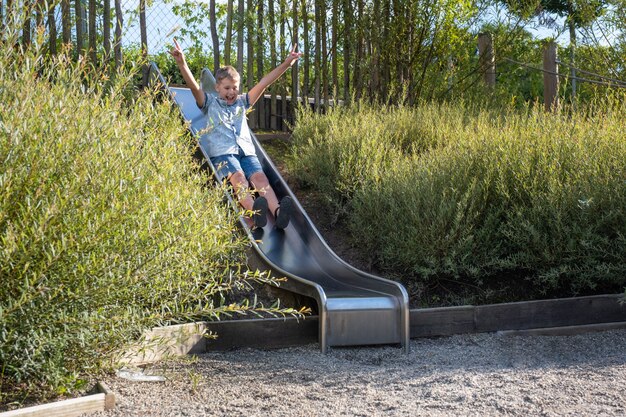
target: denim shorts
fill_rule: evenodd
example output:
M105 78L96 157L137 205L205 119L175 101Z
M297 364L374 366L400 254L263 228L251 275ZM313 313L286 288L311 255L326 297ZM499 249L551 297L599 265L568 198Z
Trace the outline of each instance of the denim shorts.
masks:
M262 172L262 168L259 160L256 155L244 155L242 150L240 150L239 154L228 154L209 158L216 170L218 179L221 180L226 178L238 171L242 171L247 179L248 179L257 172Z

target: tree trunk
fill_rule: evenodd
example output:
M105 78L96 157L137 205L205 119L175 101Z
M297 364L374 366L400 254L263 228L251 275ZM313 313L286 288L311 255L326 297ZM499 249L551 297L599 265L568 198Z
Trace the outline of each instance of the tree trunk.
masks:
M142 57L146 58L148 53L147 33L146 16L146 0L139 0L139 7L140 29L141 47Z
M31 0L26 0L24 6L24 13L25 17L23 26L22 43L25 49L29 47L31 43L31 33L32 29L31 27L32 23L31 21L32 5Z
M37 32L42 25L43 27L44 17L44 13L45 1L39 0L35 0L36 24L36 30Z
M295 120L295 117L298 104L299 88L299 81L298 76L299 64L297 60L291 67L292 85L291 114L292 118L291 120L292 124ZM299 0L293 0L292 8L293 12L293 36L291 44L292 49L294 46L298 49L299 39L299 23L298 19L299 13Z
M115 0L115 9L116 23L114 45L115 64L115 68L120 68L122 64L122 38L123 16L123 11L121 5L121 0Z
M140 27L141 45L141 49L142 57L145 63L142 69L143 72L142 87L147 87L149 80L149 65L147 64L148 48L147 33L146 10L146 0L139 0L139 15Z
M245 15L244 0L238 0L237 28L237 69L240 74L244 73L243 72L244 62L244 31Z
M224 59L225 65L231 65L232 38L233 16L233 0L228 0L227 5L226 25L226 29L224 49Z
M394 60L400 52L396 49L397 45L392 29L400 29L392 25L391 8L391 0L383 0L382 7L383 8L382 13L381 25L383 29L381 36L381 58L378 64L379 66L380 82L378 91L377 91L381 98L386 99L390 96L389 87L392 81L391 70Z
M310 55L309 39L310 33L308 13L308 0L302 0L302 10L303 28L303 32L302 41L304 45L303 68L304 76L303 74L302 95L302 102L306 109L309 107L308 101L309 93L309 84L310 58L309 53Z
M352 17L353 13L350 0L343 0L344 32L343 41L344 39L343 49L343 59L344 81L343 79L344 87L343 96L346 103L350 100L351 93L350 92L350 72L351 50L353 30L352 25Z
M314 89L314 103L315 111L320 111L321 91L321 29L321 16L322 12L320 2L320 0L315 0L315 46L314 69L315 86Z
M338 31L338 5L340 0L332 0L332 11L331 34L331 56L332 74L333 98L337 99L338 95L338 61L337 53Z
M253 0L247 0L246 24L247 30L247 71L246 78L248 90L252 89L254 85L254 32L253 30L254 20L252 16L253 6ZM249 127L254 130L257 126L256 123L257 117L253 116L249 118Z
M49 41L49 49L51 55L57 55L57 27L55 18L55 14L56 4L52 3L48 5L48 13L47 20L48 18Z
M381 27L383 27L383 21L381 17L382 12L381 7L381 0L374 0L373 5L373 10L371 35L370 37L372 46L371 47L372 52L371 55L372 65L370 89L373 91L380 92L381 64L381 53L382 47L380 31Z
M213 70L220 68L220 59L219 44L219 40L217 32L216 9L215 0L210 0L209 4L210 14L210 29L212 41L213 57Z
M364 6L364 0L357 0L357 16L355 28L356 39L355 40L356 47L354 71L354 87L356 100L359 100L362 96L363 77L361 73L362 69L364 55L363 46L363 38L364 12L363 14Z
M62 20L62 40L64 45L68 45L71 44L71 17L70 4L70 0L61 0Z
M326 0L320 0L320 3L323 7L321 15L321 25L322 31L321 35L322 51L322 89L323 93L324 107L327 107L329 102L329 89L328 80L329 76L328 71L328 52L327 25L327 19L325 10L327 5Z
M213 70L220 68L220 41L217 35L217 19L215 15L215 0L209 0L209 23L211 27L211 39L213 42Z
M268 0L269 33L270 64L273 69L277 66L276 39L276 30L275 7L274 0ZM270 86L270 123L269 128L274 131L278 129L277 116L277 108L276 85Z
M96 28L96 0L89 0L89 59L91 63L94 67L97 66L97 48L96 41L97 37Z
M111 13L110 0L103 0L103 37L104 57L103 62L104 60L105 65L108 65L110 60L111 54L111 36L110 32L111 24Z
M257 10L257 56L257 79L260 80L264 77L264 67L263 63L264 57L264 15L263 0L259 0ZM258 122L257 126L261 129L265 128L265 106L264 93L260 98L256 105L256 111Z
M286 52L284 47L286 40L286 22L287 10L286 0L280 0L280 14L281 18L280 25L280 54L281 58L285 56ZM285 79L281 78L280 82L281 90L281 108L282 130L287 132L287 123L285 123L287 119L287 88Z
M82 5L81 0L75 0L75 9L76 31L76 49L79 56L84 56L84 41L83 24L83 20Z

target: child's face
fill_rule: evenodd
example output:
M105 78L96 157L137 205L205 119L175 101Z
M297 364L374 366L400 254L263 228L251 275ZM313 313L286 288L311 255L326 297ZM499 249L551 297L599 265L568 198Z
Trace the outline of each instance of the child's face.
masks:
M224 100L230 105L234 103L239 93L239 80L234 80L230 78L225 78L218 82L217 82L215 87L218 94L220 98Z

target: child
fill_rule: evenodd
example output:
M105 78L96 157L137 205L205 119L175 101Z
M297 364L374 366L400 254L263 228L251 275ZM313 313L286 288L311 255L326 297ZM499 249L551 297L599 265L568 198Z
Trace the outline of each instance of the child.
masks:
M210 159L218 174L219 179L226 178L234 189L239 203L243 208L254 213L252 219L247 218L248 226L262 227L266 225L268 209L275 218L276 228L285 229L289 222L292 205L292 199L287 195L279 202L257 158L246 118L246 112L263 96L264 90L283 74L302 54L295 51L295 45L283 63L266 75L246 94L239 94L240 77L235 68L229 66L218 69L215 74L217 97L203 91L194 78L185 60L185 56L178 42L174 39L175 46L170 52L177 64L186 83L190 88L197 105L208 118L206 139L201 144L208 152ZM249 190L249 181L260 194L255 200Z

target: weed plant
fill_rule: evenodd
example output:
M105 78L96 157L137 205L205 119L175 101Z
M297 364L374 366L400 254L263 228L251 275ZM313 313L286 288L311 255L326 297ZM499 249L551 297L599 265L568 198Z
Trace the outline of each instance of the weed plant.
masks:
M466 295L451 302L496 302L607 291L623 291L626 283L626 168L626 135L623 126L626 110L622 100L615 97L576 112L565 110L548 114L538 106L518 110L503 108L496 111L472 106L465 103L426 103L414 108L365 105L333 109L324 115L301 111L294 133L292 172L302 185L315 188L325 195L337 218L346 221L357 245L387 274L405 282L416 298L424 295L424 289L451 282Z
M254 309L254 305L227 303L224 294L252 280L268 280L265 275L245 270L245 244L235 231L236 216L224 207L223 190L206 186L208 179L193 160L185 127L168 103L155 100L156 92L133 90L133 72L120 72L112 79L66 57L44 59L34 43L32 51L22 52L1 45L0 53L0 281L0 407L6 409L24 401L69 394L83 387L87 379L114 365L119 353L147 327L219 316ZM289 309L266 308L277 313L290 313Z

